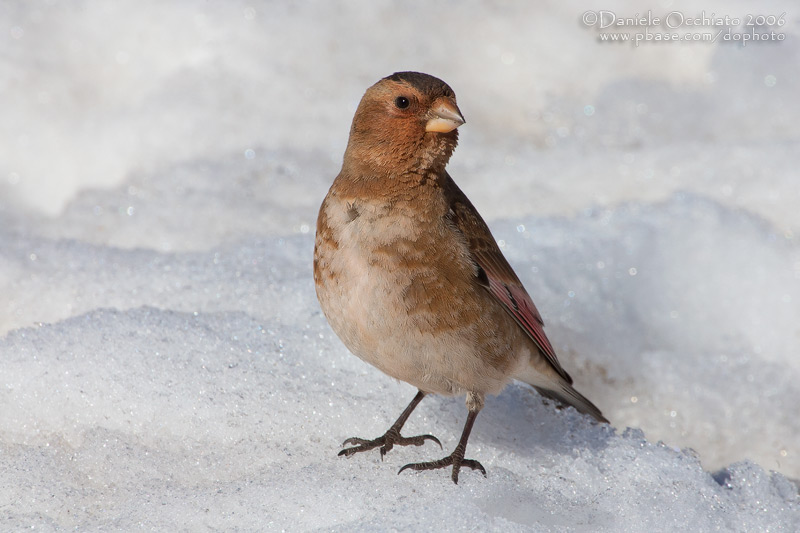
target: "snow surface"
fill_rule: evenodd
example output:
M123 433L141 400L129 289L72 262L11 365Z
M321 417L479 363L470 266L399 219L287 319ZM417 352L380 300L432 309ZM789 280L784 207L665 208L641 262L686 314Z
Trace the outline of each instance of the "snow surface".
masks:
M0 5L0 96L0 523L0 530L174 530L777 531L800 531L800 416L800 209L800 99L798 19L790 3L759 3L758 14L787 14L781 43L620 45L602 43L579 20L587 5L483 2L213 3L108 2L5 2ZM559 409L519 384L488 400L473 429L467 455L483 462L489 477L465 470L457 487L445 472L396 473L401 465L442 456L435 444L338 459L339 444L349 436L375 437L384 432L415 393L349 354L328 327L313 294L311 258L316 210L339 166L353 110L366 87L382 76L404 68L430 72L451 83L468 120L449 170L485 217L546 319L547 331L579 389L599 405L614 427L594 424L571 409ZM430 397L410 417L405 434L434 433L448 451L456 444L466 415L463 399ZM653 2L655 16L674 10L744 16L752 4L708 1L704 6ZM602 7L629 17L644 10L643 5L618 0Z

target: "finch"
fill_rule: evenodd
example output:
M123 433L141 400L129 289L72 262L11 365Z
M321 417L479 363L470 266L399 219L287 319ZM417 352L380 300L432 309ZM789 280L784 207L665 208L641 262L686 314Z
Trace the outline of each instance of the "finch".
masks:
M418 72L398 72L379 81L367 90L355 112L341 170L321 205L317 222L314 256L314 281L319 303L333 330L352 353L390 376L416 386L418 394L384 435L375 439L347 438L339 455L347 456L380 447L381 458L396 445L421 445L429 440L442 445L432 434L405 438L399 432L414 409L427 394L465 395L468 414L460 440L453 453L436 461L407 464L399 470L427 470L452 467L451 478L456 484L462 466L487 474L480 462L464 458L469 435L487 394L498 394L512 378L532 385L540 394L572 406L602 422L608 422L597 407L572 387L573 380L562 367L543 329L543 320L526 290L501 252L486 223L444 168L457 145L458 127L465 123L452 89L438 78Z

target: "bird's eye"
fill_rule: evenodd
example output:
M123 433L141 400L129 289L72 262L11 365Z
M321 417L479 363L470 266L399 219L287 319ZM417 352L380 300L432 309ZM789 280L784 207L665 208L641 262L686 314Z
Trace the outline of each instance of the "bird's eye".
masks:
M395 99L395 106L400 109L405 109L409 107L410 103L410 99L404 96L400 96Z

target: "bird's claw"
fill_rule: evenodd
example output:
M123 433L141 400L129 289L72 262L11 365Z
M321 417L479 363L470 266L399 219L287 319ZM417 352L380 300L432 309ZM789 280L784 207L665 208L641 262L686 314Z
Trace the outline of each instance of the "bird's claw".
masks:
M356 453L373 449L380 446L380 450L381 458L396 445L401 446L406 446L410 445L421 446L428 440L435 442L442 448L442 444L435 436L428 434L411 437L403 437L397 432L391 430L382 436L371 440L355 437L347 438L341 446L354 445L353 447L342 449L337 456L350 456Z
M486 478L487 474L485 468L478 461L470 459L464 459L462 455L455 453L436 461L417 463L411 463L404 466L398 471L398 475L405 470L409 469L418 471L444 468L452 465L453 468L451 477L454 483L458 485L458 478L461 467L467 467L475 470L479 470Z

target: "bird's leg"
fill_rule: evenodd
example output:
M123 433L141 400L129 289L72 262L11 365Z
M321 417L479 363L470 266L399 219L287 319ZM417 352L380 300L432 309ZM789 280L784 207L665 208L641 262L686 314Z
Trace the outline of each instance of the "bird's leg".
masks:
M431 440L442 446L440 441L434 436L428 434L411 437L404 437L400 435L400 431L410 415L426 394L420 389L414 398L395 422L383 436L370 440L354 437L348 439L343 442L343 446L350 444L356 445L353 447L344 449L339 452L338 456L350 456L358 452L371 450L376 447L380 446L380 450L381 458L396 445L412 445L421 446L427 440Z
M452 473L451 477L454 483L458 484L458 478L460 470L462 466L468 467L474 470L478 470L486 477L486 470L478 461L464 458L467 442L475 420L483 404L483 398L477 395L471 394L467 398L467 402L469 409L468 416L459 442L454 451L448 456L436 461L408 464L402 467L398 472L398 474L407 469L418 470L428 470L444 468L452 465Z

